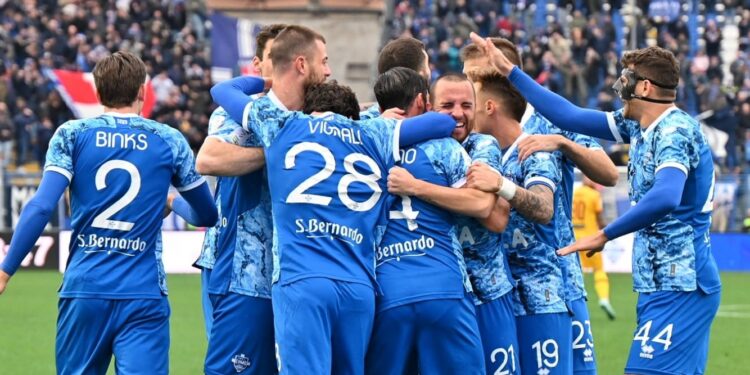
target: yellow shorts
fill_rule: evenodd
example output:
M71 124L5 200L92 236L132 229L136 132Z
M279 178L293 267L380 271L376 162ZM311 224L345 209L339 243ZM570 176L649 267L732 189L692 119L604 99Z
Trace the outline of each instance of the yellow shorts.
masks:
M603 271L603 263L602 256L601 252L596 253L591 257L586 256L586 252L579 252L581 263L582 268L584 272L588 272Z

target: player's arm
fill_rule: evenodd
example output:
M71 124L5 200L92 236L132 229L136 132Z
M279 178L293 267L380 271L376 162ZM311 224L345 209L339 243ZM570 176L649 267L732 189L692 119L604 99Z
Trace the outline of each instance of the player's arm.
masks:
M187 222L192 225L199 227L209 227L214 225L218 219L218 212L209 188L207 183L205 182L196 187L186 191L182 191L180 196L173 199L168 199L167 203L168 207Z
M207 137L199 151L196 158L196 168L198 172L203 175L220 176L239 176L259 170L265 166L265 160L263 148L259 147L244 147L229 143L215 137Z
M554 124L563 129L604 139L615 141L615 136L610 129L609 117L606 112L587 109L576 106L564 98L544 88L507 59L500 50L495 47L491 40L482 38L475 33L471 33L471 38L474 43L479 46L497 69L510 80L526 99L540 113Z
M499 233L504 232L509 221L510 205L505 199L498 198L488 218L484 219L478 219L479 222L487 229L492 232Z
M554 193L551 187L541 183L535 183L528 185L526 189L515 185L513 182L499 174L484 163L475 163L469 170L467 177L467 184L469 187L496 194L506 199L514 209L527 219L539 223L546 224L550 222L554 213Z
M263 91L269 81L263 79L258 77L246 76L241 76L217 84L212 87L210 91L213 100L226 110L232 119L238 123L243 123L245 118L245 109L253 100L249 95L255 94Z
M0 294L2 294L10 278L17 270L23 260L33 248L37 240L42 233L59 200L69 184L68 177L54 171L45 171L37 191L34 196L23 209L18 222L6 257L0 266Z
M447 115L434 112L428 112L421 115L413 117L403 120L398 130L398 143L401 148L432 139L450 137L455 127L456 123L452 117Z
M559 150L581 170L583 174L587 176L592 180L604 186L614 186L617 182L619 175L616 167L612 161L601 148L592 148L586 147L562 135L552 134L544 135L539 134L526 137L518 144L519 160L523 161L535 152L542 151L550 152Z
M430 183L416 178L404 168L394 166L389 172L387 184L389 192L393 194L414 196L436 206L455 213L481 219L489 217L495 204L496 197L491 194L476 189L447 187Z
M657 172L654 184L638 203L624 214L594 235L582 239L558 251L558 255L566 255L579 251L588 250L590 255L601 250L607 241L647 227L658 221L678 207L681 200L687 176L686 172L676 167L665 167Z

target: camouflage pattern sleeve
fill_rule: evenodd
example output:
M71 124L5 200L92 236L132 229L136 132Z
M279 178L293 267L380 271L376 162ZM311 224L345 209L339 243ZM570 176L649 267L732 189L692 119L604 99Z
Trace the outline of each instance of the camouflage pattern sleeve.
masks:
M209 121L208 133L208 137L214 138L226 143L246 147L263 147L259 140L254 133L249 132L238 123L232 119L228 113L222 107L218 107L212 114Z
M376 150L386 165L391 165L400 159L399 148L399 133L402 120L388 119L380 117L367 120L361 120L354 123L358 126L361 127L367 136L374 141L376 145Z
M524 175L523 188L528 189L533 186L540 184L548 187L554 192L562 179L559 156L556 154L545 152L536 152L523 162L523 171Z
M443 138L424 143L424 150L431 162L437 173L445 177L450 187L458 188L462 187L466 182L466 174L471 163L471 159L468 154L458 142L451 138Z
M654 156L655 174L661 169L667 167L674 167L679 169L687 175L690 170L696 168L698 164L700 156L700 148L703 143L701 139L702 134L696 131L697 127L695 126L694 121L690 116L682 112L674 111L666 120L652 126L656 127L653 131Z
M465 148L469 154L472 162L482 162L499 172L502 170L501 165L502 153L499 145L497 141L494 137L482 134L475 133L469 135L469 139L466 140Z
M170 131L161 135L170 146L173 156L173 172L172 185L180 192L191 190L205 182L204 178L195 170L195 162L193 153L184 136L176 130L170 128Z
M242 127L254 133L263 147L269 147L284 124L295 112L287 111L278 107L268 96L264 96L249 103L245 109L243 119Z
M588 149L597 150L603 148L594 138L589 136L567 131L563 131L563 135L568 139Z
M53 171L62 174L71 181L74 173L73 162L73 151L75 143L75 126L76 122L69 121L59 127L50 141L46 156L46 160L44 168L45 171Z
M630 139L635 133L640 131L640 124L636 121L624 117L624 108L614 112L607 112L607 119L610 130L615 139L619 143L630 143Z

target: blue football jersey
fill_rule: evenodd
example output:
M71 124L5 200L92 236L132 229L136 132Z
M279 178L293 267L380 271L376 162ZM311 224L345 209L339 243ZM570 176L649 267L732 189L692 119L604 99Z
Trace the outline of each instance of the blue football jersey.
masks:
M60 297L118 298L159 298L166 293L165 275L161 258L161 222L170 182L179 191L186 191L201 185L205 180L194 170L194 157L183 135L169 126L133 115L107 114L95 118L70 121L62 125L51 139L44 170L61 173L71 180L70 189L73 231L70 246L70 256L60 292Z
M561 182L559 188L562 198L558 204L562 206L555 209L562 210L565 214L568 220L559 220L555 222L558 240L561 247L574 243L575 239L572 223L572 200L575 164L560 151L555 151L555 155L560 158ZM526 112L532 111L529 116L525 116L522 124L525 134L560 135L589 149L601 149L600 145L591 137L563 130L555 126L529 105ZM560 259L563 274L565 301L573 301L586 296L582 270L579 257L575 256L567 256Z
M359 112L360 120L367 120L379 117L381 115L379 106L377 103L369 107L364 111Z
M287 111L271 91L268 95L249 103L243 125L258 136L265 150L274 224L274 281L288 283L308 277L323 277L375 286L375 245L382 235L386 211L389 206L385 175L398 159L398 128L400 121L379 118L357 122L336 114L313 116Z
M220 209L222 226L216 239L217 253L216 263L209 282L209 294L223 294L229 291L239 294L265 298L270 298L271 279L273 269L272 254L272 242L273 234L270 199L265 169L237 177L220 177L221 187L219 191L221 199ZM261 147L260 143L255 135L242 128L240 124L231 119L223 108L217 108L212 115L209 124L209 136L224 142L244 147Z
M675 210L655 223L635 233L633 249L633 266L634 290L640 292L667 291L691 291L699 287L708 294L720 290L720 281L716 263L712 255L709 231L713 205L714 173L711 151L698 122L682 110L674 107L666 111L643 131L638 122L624 118L622 110L608 114L610 128L616 140L631 144L629 153L628 178L630 183L629 196L633 205L637 204L653 185L656 173L662 168L669 167L677 168L686 173L687 177L680 204Z
M528 189L534 185L541 184L550 188L554 193L554 214L552 219L547 225L530 221L512 208L508 225L502 235L502 244L508 252L508 260L512 276L517 285L516 292L520 302L516 314L521 315L565 312L564 289L561 259L554 252L560 248L557 233L557 223L561 220L566 220L565 214L560 210L562 194L558 187L561 181L560 162L559 158L555 153L541 152L535 153L521 163L518 159L517 143L528 135L524 133L504 153L501 162L501 171L505 177L511 180L517 185Z
M433 299L464 298L471 290L462 253L462 249L456 237L454 214L415 197L399 196L391 207L388 223L382 240L377 249L376 260L377 279L383 293L377 300L377 309L381 310L409 303ZM458 142L450 137L421 143L402 151L401 166L417 178L438 185L459 188L465 184L467 171L471 161L468 155Z
M504 295L513 289L506 254L502 247L500 234L491 232L484 227L480 222L473 218L460 216L457 218L458 238L464 253L467 269L475 295L480 303L486 303L494 300ZM477 133L472 133L463 141L463 146L473 162L483 162L500 173L501 167L501 152L498 144L494 137Z

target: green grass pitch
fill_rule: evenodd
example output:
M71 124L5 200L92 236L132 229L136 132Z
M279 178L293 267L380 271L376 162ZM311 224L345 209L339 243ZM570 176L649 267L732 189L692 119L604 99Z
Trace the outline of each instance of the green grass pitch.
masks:
M26 271L21 270L11 281L5 294L0 297L0 374L51 374L55 372L54 355L54 344L57 300L56 291L62 277L57 272ZM722 306L713 326L707 374L744 374L750 367L750 356L747 352L750 342L750 273L723 273ZM170 275L168 279L172 312L171 329L170 374L200 374L206 347L200 303L200 278L195 275ZM611 287L611 300L618 313L617 321L609 321L596 303L592 287L592 278L588 274L586 280L591 298L590 309L597 358L600 374L622 374L635 326L635 304L636 296L631 290L632 283L630 275L610 275Z

